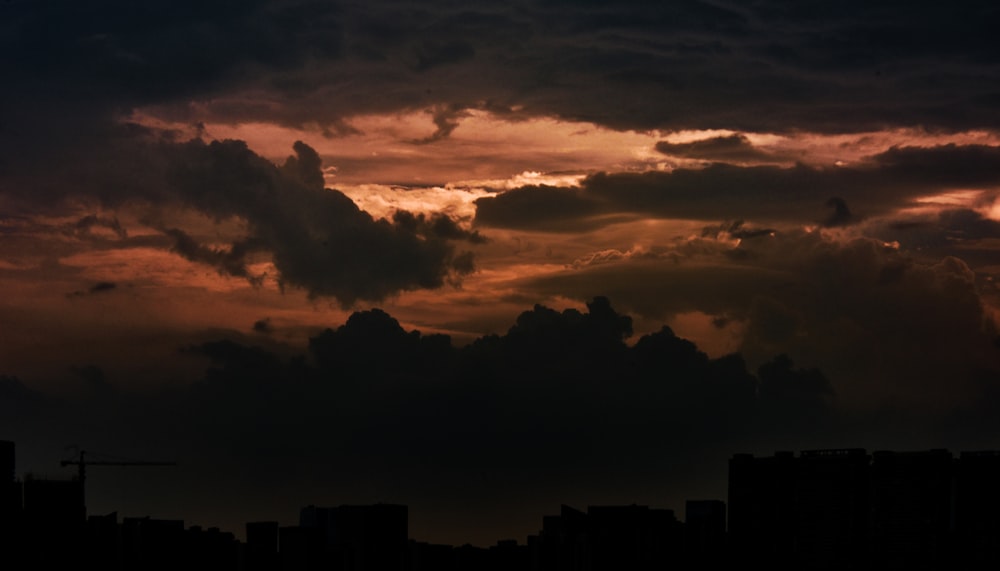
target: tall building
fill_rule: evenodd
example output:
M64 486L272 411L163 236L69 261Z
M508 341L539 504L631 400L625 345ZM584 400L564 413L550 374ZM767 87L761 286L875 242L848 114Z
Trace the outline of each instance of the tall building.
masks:
M7 441L0 441L0 529L11 526L20 516L22 504L22 493L20 483L15 480L15 446L13 442Z
M794 544L795 562L809 569L855 569L866 566L869 512L870 457L863 449L838 449L801 452L796 464L794 490L795 497Z
M682 528L671 509L652 509L646 506L627 505L623 506L590 506L587 512L587 527L590 569L597 571L613 571L624 569L639 571L649 571L667 568L671 560L678 558L681 552Z
M872 556L874 561L885 569L910 569L922 566L942 564L950 551L951 526L953 457L948 450L929 450L931 451L899 452L882 451L873 453L872 474Z
M587 514L581 511L566 505L561 505L560 515L543 516L543 525L537 541L538 559L539 568L544 571L583 571L587 555Z
M66 527L75 527L82 526L85 522L86 517L83 498L83 488L80 480L54 480L30 478L23 483L23 506L26 523L32 526L36 525Z
M850 569L862 566L866 554L869 504L869 456L861 449L803 451L797 458L792 452L779 452L771 457L758 458L743 454L734 456L729 463L729 515L730 553L734 562L753 561L778 568L803 567L814 569Z
M320 540L325 556L330 558L334 567L346 571L399 571L404 568L408 560L408 509L406 505L384 504L369 505L344 505L332 508L305 507L300 513L300 527L313 531Z
M685 558L689 566L718 568L726 549L726 504L718 500L688 500L685 505L684 540Z
M279 538L279 523L274 521L265 521L261 522L246 522L246 537L245 550L247 571L268 571L278 568Z
M564 505L559 516L544 516L543 528L537 539L533 540L534 563L541 571L612 571L625 570L642 571L667 568L682 556L683 531L672 510L651 508L638 505L612 506L590 506L586 513Z
M20 535L22 524L22 484L15 480L15 447L13 442L7 441L0 441L0 568L13 568L13 565L5 565L8 561L13 562L23 541Z
M959 568L995 568L1000 566L1000 549L996 546L1000 535L1000 451L979 451L975 452L962 452L956 463L955 474L955 531L956 541L954 545Z
M0 440L0 484L13 483L15 480L15 443L10 441Z
M777 565L781 562L788 561L794 549L794 506L795 458L793 452L777 452L774 456L757 458L750 454L737 454L729 460L728 497L728 511L730 554L734 561L754 561L766 565Z
M51 480L30 478L23 481L22 543L19 548L24 559L24 568L48 569L70 564L82 549L85 527L85 515L82 485L78 480Z

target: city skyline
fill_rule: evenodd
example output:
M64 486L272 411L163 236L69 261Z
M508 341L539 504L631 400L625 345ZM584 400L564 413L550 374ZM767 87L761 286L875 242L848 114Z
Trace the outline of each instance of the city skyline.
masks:
M20 443L26 470L50 475L81 449L134 459L177 461L174 468L96 468L89 484L95 506L132 506L139 513L185 512L205 527L255 519L248 506L278 514L277 496L294 503L407 503L428 540L472 541L529 528L542 502L672 505L682 495L718 497L730 454L825 448L990 450L1000 448L1000 98L999 9L991 2L810 2L695 0L682 2L522 0L474 6L443 0L302 0L98 2L8 0L0 4L0 371L0 436ZM491 513L491 530L474 526L480 513Z
M45 565L89 562L112 568L158 569L179 566L210 569L299 569L319 565L347 571L488 570L630 569L634 571L698 565L772 564L778 568L938 569L949 566L990 565L996 561L995 543L1000 495L995 484L1000 468L1000 450L953 453L942 449L915 451L868 451L858 448L774 452L770 457L736 453L728 461L726 500L685 500L682 516L674 509L636 505L590 505L584 510L565 504L541 517L541 525L523 538L502 538L482 545L433 543L414 539L410 526L410 509L406 504L306 505L292 525L272 520L246 521L244 538L214 527L186 525L183 519L126 516L119 521L119 512L88 515L84 504L82 467L79 477L65 480L15 479L15 443L0 440L0 550L6 559Z

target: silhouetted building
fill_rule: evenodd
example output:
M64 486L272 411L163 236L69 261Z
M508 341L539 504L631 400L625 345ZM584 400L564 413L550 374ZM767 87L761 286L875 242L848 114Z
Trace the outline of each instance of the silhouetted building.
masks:
M882 450L869 456L861 450L803 452L798 458L790 453L779 453L769 459L736 454L730 461L729 541L733 562L751 562L776 567L907 570L958 568L995 568L1000 562L1000 452L965 452L956 461L948 450L895 452Z
M279 523L272 521L250 522L246 524L245 565L246 571L271 571L279 568Z
M23 524L22 519L22 484L15 480L15 446L13 442L7 441L0 441L0 560L7 559L18 554L23 541L21 534Z
M863 449L803 451L796 462L795 485L794 558L796 563L810 569L853 569L867 565L866 558L869 519L870 457Z
M587 517L585 513L568 506L562 504L559 516L543 516L543 527L539 535L538 560L540 569L547 571L584 571L587 558Z
M23 481L23 510L20 551L25 559L25 568L53 568L71 563L82 548L85 520L82 487L78 480L51 480L30 478Z
M955 475L955 529L956 541L954 545L958 568L996 568L1000 563L1000 451L981 451L977 452L962 452L956 464Z
M83 491L81 483L77 480L54 480L30 478L24 482L23 491L23 507L25 516L29 524L35 524L80 527L85 521L85 511L83 501Z
M896 452L882 451L874 453L872 467L872 558L882 569L912 569L941 568L950 553L950 534L952 510L952 454L945 449L919 452Z
M771 457L757 458L749 454L737 454L729 462L728 497L728 512L730 552L735 559L741 561L753 561L772 566L789 561L794 551L794 508L795 456L790 452L779 452Z
M592 506L588 508L588 536L590 569L596 571L629 569L639 571L666 568L671 558L679 557L682 540L682 527L671 509L652 509L646 506L629 505L625 506Z
M244 568L242 546L232 533L225 532L215 527L204 529L199 526L191 526L185 533L183 549L184 569L195 571L239 571Z
M15 446L13 442L7 441L0 441L0 526L11 525L20 517L22 502L22 492L20 484L15 478Z
M118 522L117 511L103 516L92 515L87 518L85 537L86 541L85 553L87 561L92 568L103 570L117 570L123 568L122 551L122 543L121 528Z
M791 452L780 452L769 458L755 458L750 455L736 455L730 461L729 488L729 525L732 554L737 560L751 560L779 567L802 567L812 569L850 569L863 564L867 549L870 481L870 457L861 449L803 451L797 458Z
M185 552L185 532L183 520L165 520L143 517L141 518L124 518L122 525L123 561L126 569L140 569L154 571L166 571L184 568L191 564Z
M530 569L531 561L530 548L526 545L519 545L516 540L511 539L498 541L496 545L489 548L488 553L489 562L487 567L491 571L517 571Z
M456 567L455 555L453 546L441 544L432 544L424 542L417 542L411 540L409 544L409 571L454 571Z
M324 556L328 557L334 569L345 571L398 571L404 569L408 560L408 508L404 505L376 504L361 506L344 505L334 508L319 508L310 505L300 511L300 527L314 530Z
M596 571L664 569L674 560L680 557L684 529L671 510L651 508L637 505L617 506L591 506L586 513L564 505L559 516L547 516L543 518L543 528L537 539L537 549L524 549L524 555L530 563L534 551L539 569L546 571Z
M485 548L474 546L469 544L465 544L454 548L454 565L453 569L456 571L492 571L490 567L491 562L489 550Z
M279 550L280 570L285 571L299 571L316 568L314 567L324 561L325 554L323 548L322 539L317 528L306 528L299 526L279 527Z
M16 480L15 467L15 443L10 441L0 440L0 484L12 483Z
M726 506L724 502L717 500L688 500L685 505L684 542L685 562L690 566L702 568L707 566L711 568L717 567L723 562L726 549Z

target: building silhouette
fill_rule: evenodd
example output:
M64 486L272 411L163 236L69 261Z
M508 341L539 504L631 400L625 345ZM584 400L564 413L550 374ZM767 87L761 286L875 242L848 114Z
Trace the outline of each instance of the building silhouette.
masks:
M684 537L683 526L670 509L655 509L634 504L623 506L590 506L585 512L563 505L559 516L544 516L542 529L536 543L537 557L532 558L541 571L598 571L622 569L641 571L665 568L681 556Z
M684 561L687 566L699 568L717 568L723 564L727 546L726 535L726 503L720 500L688 500L685 505L684 538Z
M503 539L489 547L429 544L409 538L408 507L396 504L307 506L300 509L298 525L282 526L276 521L247 522L245 542L218 528L186 527L183 520L86 514L80 479L16 478L14 443L0 440L0 567L53 569L72 565L111 571L207 570L246 571L635 571L762 566L772 569L832 569L909 570L997 568L1000 558L1000 451L962 452L957 458L947 450L867 452L858 448L776 453L768 458L739 453L729 459L729 500L689 500L683 523L669 510L640 505L594 505L582 510L562 504L558 514L542 516L540 531L525 540Z
M955 559L961 568L996 568L1000 563L1000 451L978 451L974 452L962 452L957 462L954 491L955 539L952 546L956 555Z
M728 552L731 561L764 563L776 568L909 570L919 569L972 568L1000 563L1000 452L968 452L955 459L948 450L908 451L877 451L870 455L859 449L804 451L797 456L785 451L763 459L740 453L730 458Z
M309 558L326 560L332 569L343 571L399 571L405 568L409 556L408 509L405 505L385 504L365 505L343 505L331 508L308 506L300 511L301 547L311 554Z
M279 558L279 523L274 521L264 521L260 522L247 522L246 527L245 559L247 571L264 571L278 568Z
M24 480L23 485L21 528L16 548L25 562L29 562L29 567L52 568L72 563L76 553L82 551L86 516L84 507L82 485L76 480L51 480L31 477Z
M749 454L737 454L729 460L728 497L728 517L729 553L733 559L741 561L753 561L773 567L777 567L788 561L794 552L795 518L794 489L796 460L792 452L779 452L770 457L757 458Z

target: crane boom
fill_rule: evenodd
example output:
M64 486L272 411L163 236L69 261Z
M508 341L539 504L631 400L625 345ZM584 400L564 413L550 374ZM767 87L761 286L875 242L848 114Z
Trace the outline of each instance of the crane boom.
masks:
M86 476L86 466L176 466L176 462L160 461L128 461L124 460L118 461L92 460L86 460L85 457L86 452L81 450L79 456L79 460L64 460L59 464L63 467L73 465L78 466L78 476L82 486L84 484Z
M87 460L85 456L86 452L81 449L78 460L64 460L59 463L62 467L74 465L78 467L78 480L80 483L81 492L85 495L86 466L177 466L176 462L168 461L148 461L126 460Z

